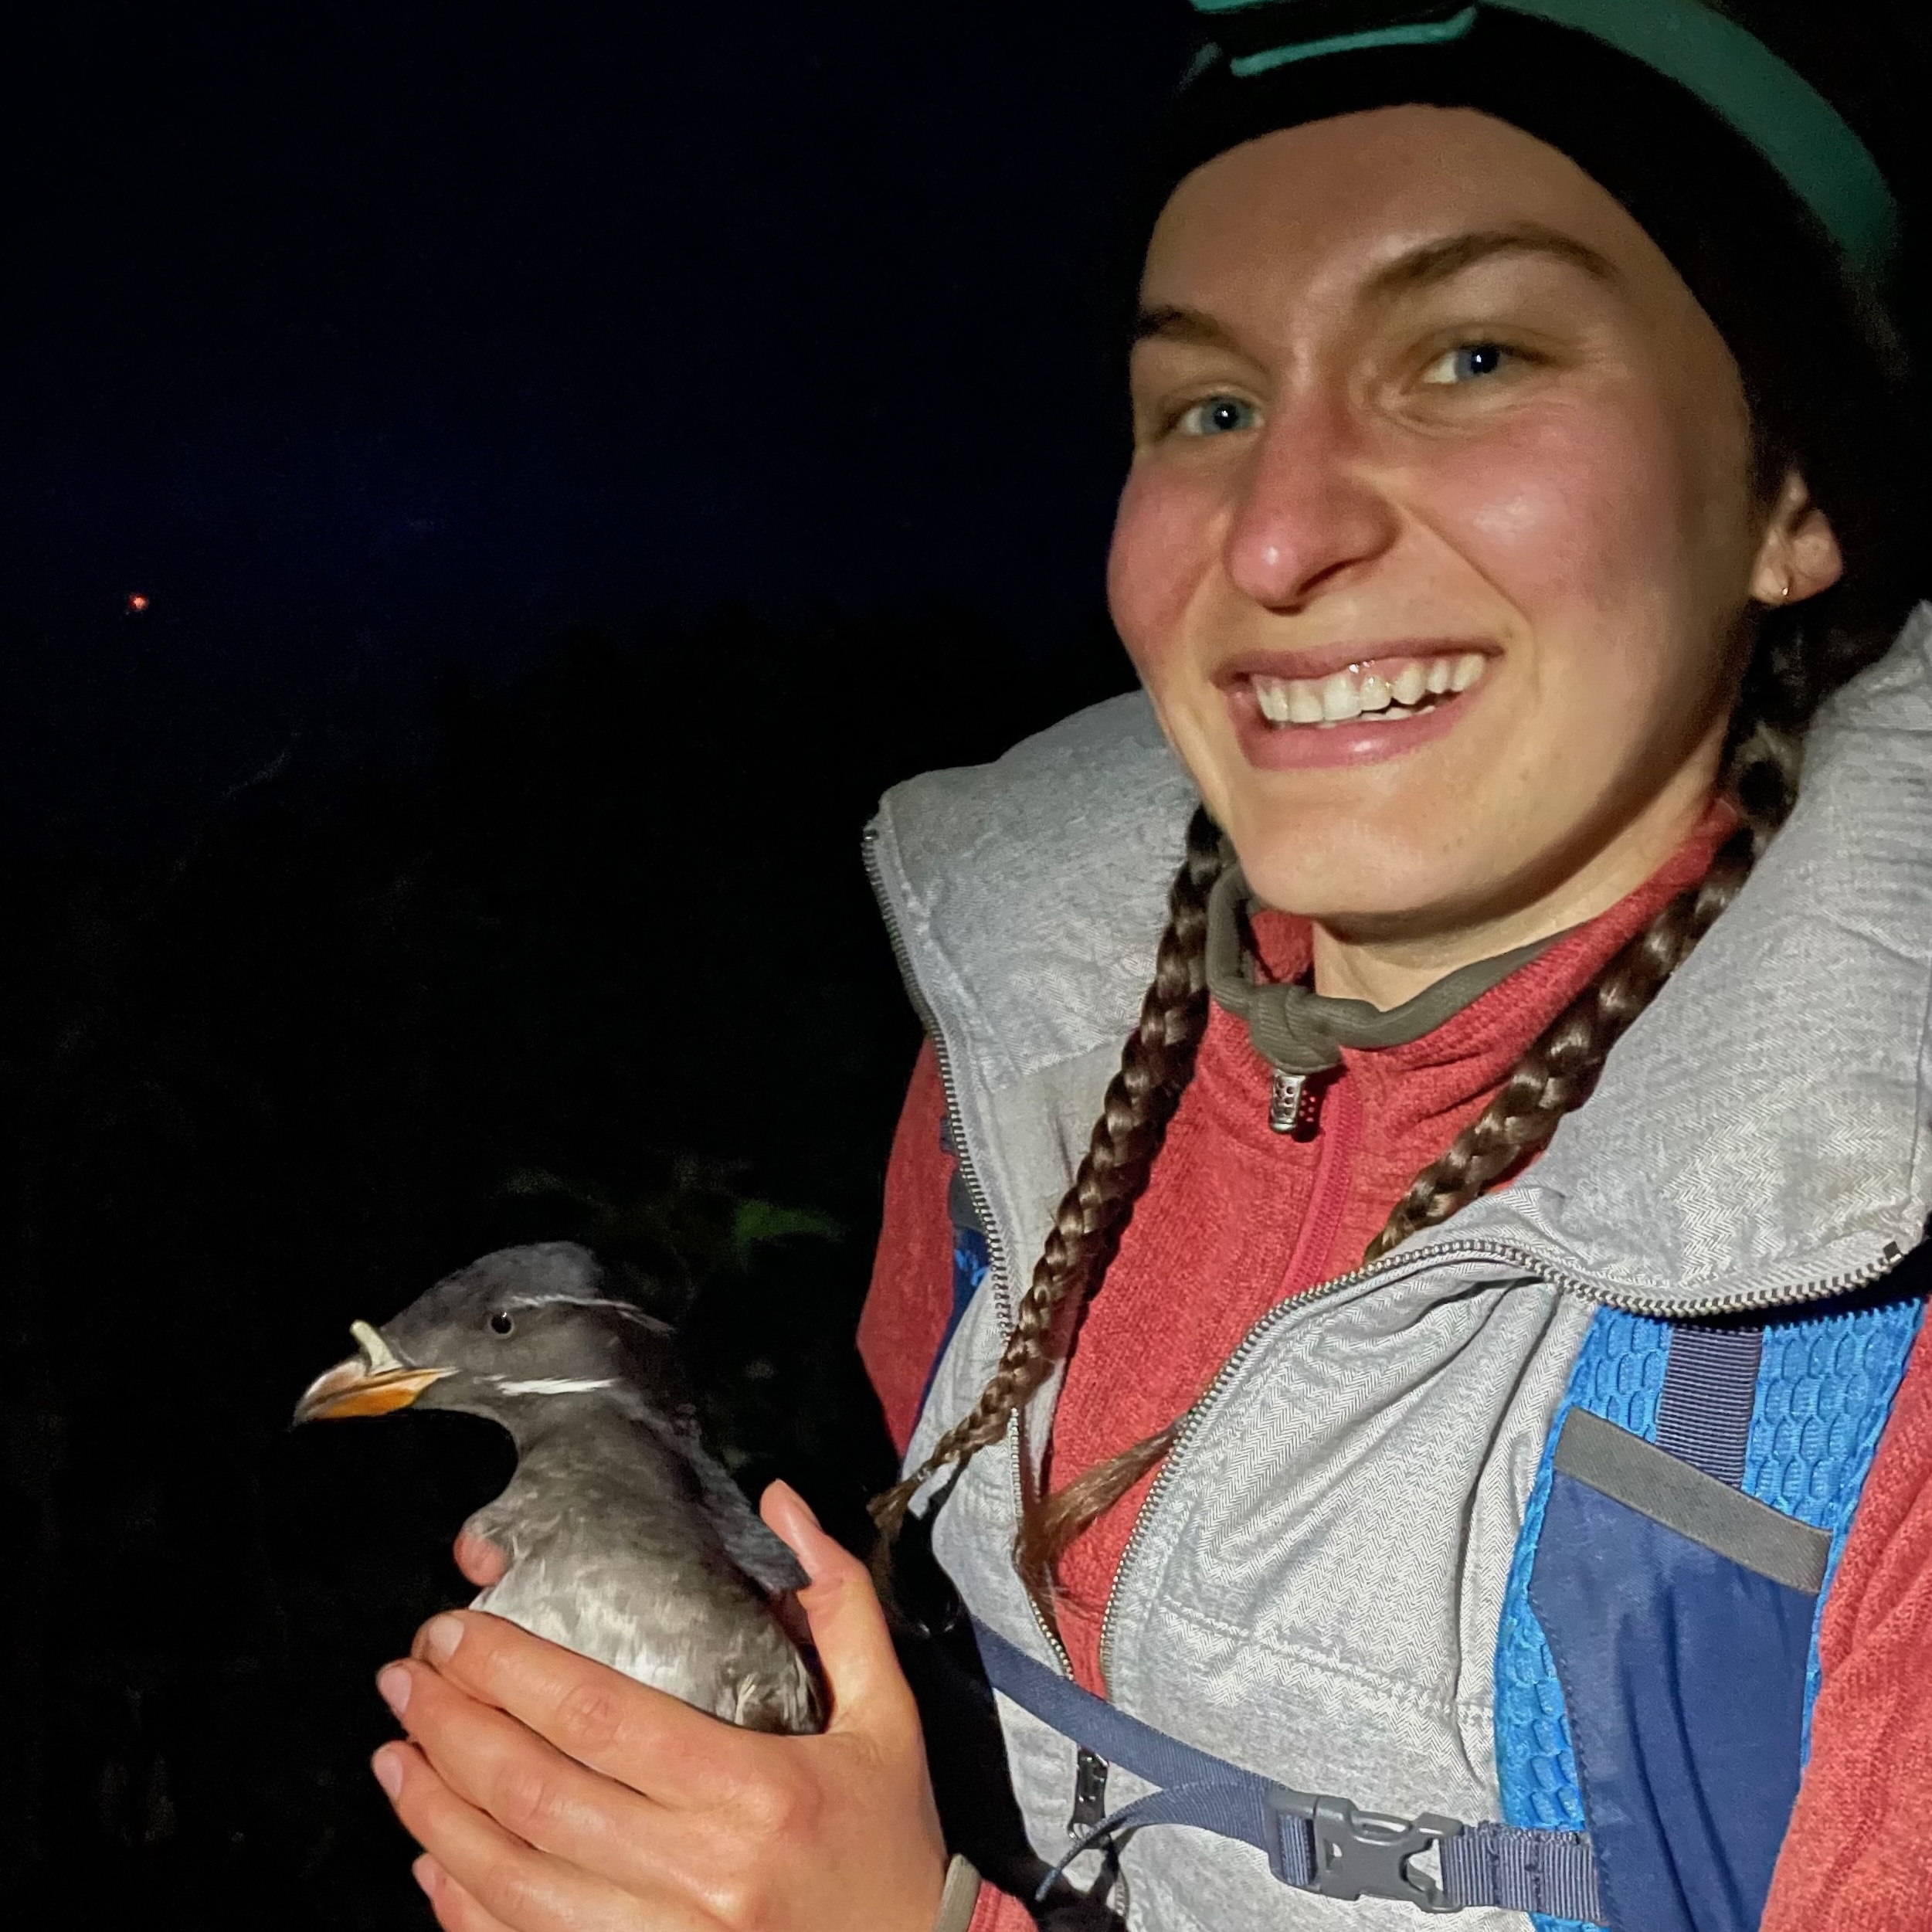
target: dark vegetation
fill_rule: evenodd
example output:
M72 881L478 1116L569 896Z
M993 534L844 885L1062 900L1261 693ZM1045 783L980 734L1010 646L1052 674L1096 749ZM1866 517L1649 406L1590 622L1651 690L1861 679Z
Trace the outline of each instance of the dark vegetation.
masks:
M507 1473L507 1444L480 1422L429 1415L290 1433L286 1418L304 1382L345 1351L351 1318L383 1319L440 1273L504 1242L560 1235L588 1240L684 1327L714 1436L749 1489L782 1471L853 1541L891 1455L851 1345L897 1098L917 1040L861 870L858 832L882 786L924 766L990 755L1021 732L1126 681L1110 637L1041 667L958 618L775 623L744 612L565 636L533 668L486 690L449 682L419 716L358 732L316 728L179 831L108 853L70 833L16 838L5 862L5 1358L0 1377L8 1634L0 1704L0 1864L8 1906L60 1924L371 1928L428 1923L365 1757L390 1728L369 1680L428 1612L465 1594L446 1554L450 1533Z

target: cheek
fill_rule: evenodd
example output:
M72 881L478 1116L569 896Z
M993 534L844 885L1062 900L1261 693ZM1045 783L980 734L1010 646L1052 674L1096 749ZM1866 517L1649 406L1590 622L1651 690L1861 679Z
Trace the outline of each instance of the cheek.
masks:
M1502 595L1537 640L1537 668L1558 673L1572 691L1624 689L1655 674L1665 658L1676 656L1687 626L1701 626L1703 600L1688 561L1700 519L1691 504L1694 493L1662 426L1625 411L1577 409L1526 424L1516 436L1490 440L1441 467L1431 482L1438 528L1469 564Z
M1217 508L1211 494L1196 482L1148 465L1137 465L1129 474L1119 504L1108 562L1107 583L1109 609L1117 630L1142 677L1156 691L1181 651L1190 609L1204 579L1214 566Z

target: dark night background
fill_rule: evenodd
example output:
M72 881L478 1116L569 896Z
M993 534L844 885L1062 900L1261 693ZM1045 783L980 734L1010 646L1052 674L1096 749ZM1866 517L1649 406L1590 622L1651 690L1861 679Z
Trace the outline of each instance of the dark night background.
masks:
M0 1897L63 1923L355 1928L429 1924L365 1758L390 1727L370 1679L426 1613L460 1596L448 1537L507 1472L487 1426L444 1416L288 1433L302 1384L441 1272L508 1240L587 1238L684 1323L715 1433L750 1486L782 1469L853 1540L890 1458L850 1347L897 1098L917 1041L859 867L858 831L883 786L932 765L980 757L1127 678L1100 596L1105 534L1124 443L1112 293L1122 165L1180 62L1174 11L1159 0L1001 1L921 19L881 0L816 7L223 6L64 8L9 50L8 358L0 442L0 1072L7 1126L1 1380L8 1634L0 1684Z
M175 9L68 5L12 37L0 475L0 1473L7 1630L0 1662L0 1910L93 1924L399 1929L430 1924L366 1757L391 1728L371 1679L426 1614L466 1593L446 1554L454 1527L505 1475L507 1448L484 1424L434 1415L289 1433L303 1384L439 1275L504 1241L564 1234L592 1241L685 1331L714 1435L749 1487L782 1471L854 1543L891 1459L851 1348L891 1124L917 1040L859 866L859 830L885 785L930 766L979 758L1128 679L1101 597L1105 536L1125 448L1120 347L1123 184L1184 51L1179 0L997 0L920 11L887 2L487 9L416 0L290 8L195 0Z

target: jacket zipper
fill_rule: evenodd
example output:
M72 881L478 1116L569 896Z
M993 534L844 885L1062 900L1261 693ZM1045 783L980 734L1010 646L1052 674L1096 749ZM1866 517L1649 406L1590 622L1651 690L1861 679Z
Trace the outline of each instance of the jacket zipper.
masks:
M1510 1244L1472 1239L1444 1240L1408 1252L1398 1251L1288 1298L1265 1314L1251 1329L1182 1421L1179 1433L1143 1502L1108 1593L1100 1635L1099 1659L1102 1683L1111 1681L1111 1648L1119 1598L1152 1519L1203 1421L1235 1376L1275 1325L1289 1312L1370 1280L1387 1281L1451 1258L1493 1262L1599 1305L1667 1320L1725 1315L1827 1299L1868 1285L1890 1272L1903 1257L1896 1244L1888 1241L1873 1262L1794 1290L1770 1289L1735 1295L1716 1305L1681 1300L1638 1309L1598 1285L1548 1265L1546 1261Z
M897 916L886 890L878 854L878 830L876 823L867 826L863 839L864 863L887 930L889 944L910 998L934 1048L958 1171L984 1232L988 1248L989 1277L1003 1336L1013 1333L1014 1314L1006 1244L994 1216L990 1200L972 1163L957 1098L958 1090L949 1049L918 981ZM1020 1416L1017 1413L1010 1420L1007 1437L1013 1453L1010 1492L1016 1526L1024 1513L1023 1467L1025 1449ZM1072 1678L1071 1660L1057 1632L1027 1592L1028 1604L1040 1633L1055 1656L1062 1674Z
M1345 1071L1320 1099L1319 1145L1310 1199L1289 1262L1285 1279L1292 1283L1326 1265L1339 1228L1361 1138L1363 1115L1352 1077Z

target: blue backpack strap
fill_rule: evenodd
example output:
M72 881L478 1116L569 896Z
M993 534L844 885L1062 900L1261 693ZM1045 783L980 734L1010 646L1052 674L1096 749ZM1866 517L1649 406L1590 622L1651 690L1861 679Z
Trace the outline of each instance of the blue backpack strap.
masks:
M1598 1910L1591 1846L1581 1833L1521 1828L1492 1822L1472 1825L1432 1814L1408 1820L1360 1812L1347 1800L1295 1791L1171 1737L1098 1697L1033 1658L976 1619L973 1626L990 1685L1082 1749L1083 1796L1091 1795L1093 1761L1119 1767L1158 1788L1149 1794L1098 1818L1079 1818L1072 1848L1041 1886L1041 1896L1075 1857L1126 1832L1155 1825L1187 1825L1254 1846L1267 1856L1272 1874L1284 1883L1340 1900L1373 1897L1405 1902L1431 1913L1481 1906L1585 1918ZM1433 1847L1438 1850L1441 1883L1414 1869L1412 1861Z
M1879 1297L1781 1313L1764 1326L1676 1324L1604 1310L1587 1336L1532 1496L1506 1598L1496 1662L1499 1767L1507 1816L1588 1831L1598 1856L1601 1919L1621 1932L1749 1932L1759 1923L1798 1789L1816 1673L1815 1635L1822 1601L1924 1312L1908 1276ZM1579 1921L1541 1917L1542 1932L1567 1932Z

